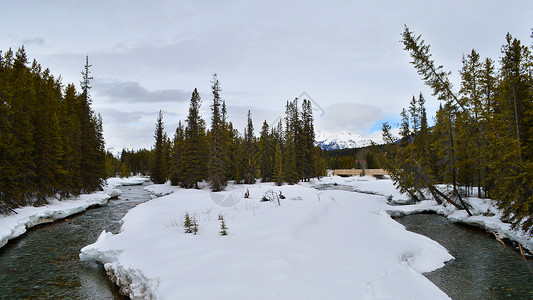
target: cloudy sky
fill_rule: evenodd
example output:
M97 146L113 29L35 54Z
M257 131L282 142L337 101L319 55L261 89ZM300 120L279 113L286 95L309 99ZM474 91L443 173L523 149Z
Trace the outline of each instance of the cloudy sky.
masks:
M507 31L527 45L532 45L533 4L531 0L503 1L499 0L315 1L252 1L248 0L206 1L37 1L2 1L0 13L0 49L17 48L24 44L29 58L37 61L57 76L61 75L64 83L79 83L87 54L91 65L93 109L103 116L106 143L108 147L137 149L151 146L158 112L162 109L167 132L172 136L178 122L185 119L192 90L197 87L202 97L203 118L209 121L209 106L212 100L210 85L213 73L217 73L227 105L230 119L240 131L244 128L247 110L251 110L257 132L265 119L270 125L283 115L285 102L302 95L313 100L315 111L315 127L326 136L344 130L370 137L380 136L381 122L397 123L400 109L407 106L412 96L424 92L430 114L439 105L409 63L410 59L400 42L404 24L430 44L434 59L454 74L452 78L456 83L462 55L474 48L484 57L490 57L497 61Z

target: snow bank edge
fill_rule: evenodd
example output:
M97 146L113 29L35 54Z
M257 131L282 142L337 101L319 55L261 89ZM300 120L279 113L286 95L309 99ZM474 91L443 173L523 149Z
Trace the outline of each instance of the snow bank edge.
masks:
M114 189L109 189L105 191L92 194L86 194L82 195L75 200L59 201L55 200L51 204L41 207L25 207L22 209L30 209L34 211L20 215L11 215L7 217L13 218L12 222L8 222L4 228L0 228L0 248L6 245L8 241L16 238L27 232L30 228L41 224L50 223L77 214L86 210L91 207L107 204L110 198L119 196L121 194L120 190Z

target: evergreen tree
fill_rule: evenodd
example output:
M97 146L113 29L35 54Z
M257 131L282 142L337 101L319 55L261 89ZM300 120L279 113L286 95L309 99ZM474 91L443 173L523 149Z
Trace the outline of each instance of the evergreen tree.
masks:
M30 66L23 46L14 54L11 49L4 54L0 53L0 213L7 213L16 207L24 205L39 205L46 204L49 198L58 194L60 198L78 194L82 191L91 192L100 188L102 178L106 177L105 158L101 121L101 117L95 115L90 107L90 97L88 91L90 87L89 65L87 60L82 83L84 93L78 95L73 85L67 85L63 95L60 79L55 79L48 68L44 70L34 59ZM81 145L85 145L84 152Z
M254 130L250 109L248 112L247 125L245 129L244 140L244 145L245 159L243 163L245 172L244 177L247 184L251 184L255 183L256 175L256 161L257 153L255 137L253 131Z
M221 191L227 183L226 175L225 162L227 161L226 154L227 156L226 144L224 143L225 127L221 112L220 85L216 74L214 74L212 82L213 102L211 108L212 114L211 121L210 140L209 155L208 174L208 178L212 191Z
M81 160L82 156L81 149L81 135L82 137L81 125L78 112L81 104L74 85L72 84L68 84L64 92L64 97L62 101L61 110L62 115L65 116L64 122L61 122L61 131L63 134L63 156L61 160L64 172L61 180L62 184L62 196L67 197L70 195L79 195L83 187L82 183L81 168Z
M226 177L229 179L235 180L237 183L237 176L238 162L237 164L238 159L237 157L238 151L237 146L238 148L238 131L233 128L233 124L229 121L227 128L227 138L229 143L228 146L228 153L227 157L228 161L227 160Z
M260 174L262 182L268 182L273 180L273 173L275 150L275 142L270 132L269 126L265 119L263 123L258 144L258 148L260 160Z
M206 160L206 142L205 123L200 114L201 98L196 88L192 93L187 120L187 126L185 129L184 154L184 170L183 168L184 180L183 185L188 188L198 188L198 182L202 180L206 177L206 171L207 167Z
M82 72L83 80L80 82L82 90L80 97L78 112L78 117L80 121L81 129L81 180L84 192L89 192L101 189L102 180L105 176L105 154L103 151L103 142L101 134L101 124L99 124L99 118L95 115L91 108L92 101L89 92L91 88L90 81L94 78L90 76L90 66L87 55L86 63Z
M514 227L521 227L525 232L533 233L533 166L531 154L532 100L531 88L533 84L531 72L532 58L531 51L508 33L506 43L502 48L501 68L497 79L492 62L489 58L482 63L477 53L473 51L463 59L463 68L461 72L461 88L459 94L454 93L448 79L448 73L443 72L441 66L437 67L430 58L429 48L419 36L415 37L406 27L403 36L404 48L409 51L413 59L413 63L426 82L440 99L446 101L445 109L451 112L439 118L439 112L433 132L437 134L447 127L451 162L451 182L455 188L457 180L468 192L468 187L477 184L478 194L482 194L481 185L486 193L495 199L505 218L509 220ZM456 190L456 195L461 202L463 207L467 207ZM450 121L444 126L441 121ZM439 137L433 139L438 142Z
M463 67L460 73L461 77L460 99L464 106L468 108L468 112L458 115L457 131L460 155L459 166L461 181L464 186L477 186L477 194L481 198L482 178L482 165L487 163L485 152L481 150L487 148L486 142L481 132L481 128L487 127L484 121L485 113L483 108L482 97L483 92L482 77L483 72L482 67L482 62L478 53L473 49L471 53L463 57ZM470 125L472 122L477 125L473 127Z
M498 155L492 162L497 164L492 169L501 171L493 175L494 186L491 190L491 196L495 198L505 218L509 219L514 227L520 227L525 231L533 232L533 116L533 96L532 92L533 80L531 69L533 58L528 48L523 45L509 34L506 37L506 43L502 48L500 79L495 98L495 110L492 120L498 136L504 147L499 147Z
M283 177L284 179L283 172L283 165L281 148L279 143L276 143L275 154L274 166L273 175L273 179L279 187L283 184Z
M314 146L315 140L313 120L311 101L304 99L302 105L302 111L301 124L302 128L300 135L301 135L302 159L302 179L309 182L311 177L318 176L315 171L315 155Z
M298 131L298 125L297 100L291 102L287 102L286 106L286 110L285 123L286 123L284 139L284 151L283 155L284 159L284 168L283 172L284 176L284 181L291 185L297 183L299 180L298 166L297 162L298 160L296 140L296 135Z
M164 132L163 115L160 109L158 118L156 124L155 135L154 133L155 142L154 146L152 150L152 165L150 175L152 181L157 184L162 184L166 182L167 178L167 172L165 168L165 139Z
M12 116L12 123L16 126L12 126L13 134L15 138L13 143L14 159L12 163L15 167L16 176L10 179L13 181L15 190L17 194L13 195L17 201L26 204L33 204L37 188L36 181L35 151L34 132L35 129L32 120L34 117L34 111L36 99L36 92L33 86L27 65L27 59L25 51L22 46L16 53L13 62L12 77L13 85L13 100L11 104Z
M185 130L180 120L176 131L173 142L170 162L169 177L172 185L181 185L184 181L185 175L183 171L185 163L184 160L185 134Z

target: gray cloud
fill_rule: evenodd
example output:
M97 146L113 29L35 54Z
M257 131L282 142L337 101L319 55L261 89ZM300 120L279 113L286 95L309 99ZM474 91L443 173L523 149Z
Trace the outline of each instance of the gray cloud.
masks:
M43 46L47 43L45 43L45 39L40 37L35 37L37 38L21 39L21 41L22 43L27 46L28 45L32 45Z
M382 110L375 106L365 104L351 103L335 103L324 108L324 116L315 118L316 127L323 130L326 129L333 132L344 130L349 131L360 132L369 130L373 125L384 117Z
M190 92L177 89L168 89L152 91L149 91L143 87L137 82L127 81L119 81L115 80L109 81L95 80L93 84L93 90L100 97L106 98L110 102L148 103L163 102L184 102L190 100Z
M6 30L0 36L0 44L16 48L24 42L30 59L35 58L44 67L49 67L56 77L61 75L64 83L75 83L78 89L86 54L92 64L94 109L103 113L105 141L125 146L144 147L151 145L155 121L160 108L167 110L164 114L167 132L172 132L179 119L184 120L192 90L197 87L203 99L204 118L209 124L210 86L211 73L218 73L222 84L222 98L227 100L229 116L238 130L245 128L247 109L251 107L256 133L265 119L270 124L283 115L285 101L293 99L307 90L316 102L315 123L317 129L332 132L343 130L374 132L382 120L390 120L390 115L398 115L402 107L407 106L413 94L423 92L427 99L428 117L438 108L438 102L409 63L410 59L399 42L404 23L429 43L436 63L453 72L452 81L456 88L462 53L474 48L484 57L498 59L505 34L509 32L526 43L530 41L531 0L520 0L514 5L495 0L486 0L482 6L475 2L454 0L441 2L416 0L402 1L312 1L308 3L281 0L255 1L234 0L226 1L162 1L152 2L133 0L124 5L123 1L88 1L81 10L76 2L52 1L33 1L31 6L24 1L6 1L0 11L0 26ZM323 108L323 116L317 106Z
M101 108L97 110L102 116L104 124L109 123L115 123L113 124L120 123L136 123L140 121L148 113L138 111L130 112L122 111L117 109L111 108L105 107L107 108Z

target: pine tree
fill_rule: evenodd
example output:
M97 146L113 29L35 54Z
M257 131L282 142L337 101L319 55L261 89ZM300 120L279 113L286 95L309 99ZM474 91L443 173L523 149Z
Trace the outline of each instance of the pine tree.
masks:
M101 132L101 123L98 117L94 113L91 108L92 101L89 92L91 88L90 81L94 78L90 76L90 67L87 55L86 63L82 72L82 81L80 82L82 90L80 97L78 112L78 117L80 121L81 129L81 180L84 192L90 192L101 189L102 180L105 176L105 152L103 152L103 138Z
M477 178L476 182L478 186L482 185L491 198L495 199L505 218L509 219L513 227L520 227L527 232L533 232L533 171L531 137L533 120L531 88L533 81L530 69L533 61L530 50L509 34L506 37L506 43L502 48L501 68L499 81L494 75L494 69L491 59L486 59L483 64L474 50L463 61L461 90L459 94L455 94L448 79L448 73L443 72L441 66L437 67L430 58L429 48L419 36L415 37L406 27L403 34L405 49L409 51L413 59L413 63L426 82L452 112L447 119L452 121L448 127L452 168L452 184L456 187L456 180L467 186L471 185L473 174ZM469 148L479 148L479 155L469 161L468 156L472 154ZM465 208L467 209L458 192L454 192ZM441 126L437 120L434 131Z
M502 211L505 218L509 219L514 227L520 227L527 232L533 233L533 114L533 96L531 92L533 84L531 69L533 58L528 48L523 45L509 34L506 37L506 43L502 48L500 79L495 98L495 110L493 120L498 136L503 145L494 161L499 164L492 168L501 172L493 174L494 186L491 190L491 196L496 198L499 207Z
M185 129L184 154L184 167L183 171L184 175L184 180L183 185L188 188L198 188L198 182L206 178L207 160L205 123L200 114L201 98L196 88L192 93L187 120L187 126Z
M260 160L260 176L262 182L269 182L273 180L274 154L275 156L275 142L270 132L269 126L265 119L263 123L258 144L258 148Z
M482 96L483 92L482 77L483 72L482 67L482 62L478 53L473 49L471 53L463 57L463 66L460 73L462 78L460 92L460 99L465 107L468 108L468 112L459 115L456 129L458 137L460 156L459 162L460 180L465 186L477 186L477 194L481 198L482 178L482 165L487 163L484 149L488 147L485 140L482 135L481 128L486 127L484 120L487 115L483 109ZM475 122L476 126L470 124Z
M283 184L284 175L283 174L283 165L281 148L279 143L276 143L275 154L274 166L273 175L273 179L279 187Z
M172 185L181 185L184 181L185 175L183 171L185 163L184 160L185 134L185 130L180 120L177 128L173 142L170 162L169 177Z
M63 99L61 103L61 114L65 117L63 122L60 122L63 142L63 147L62 151L63 157L61 158L62 168L65 172L60 180L61 182L62 197L67 197L70 195L79 195L83 187L81 173L81 159L82 155L81 150L81 138L82 134L81 129L81 125L78 112L81 105L74 84L69 84L65 89Z
M228 228L225 223L225 222L224 218L220 213L218 219L219 219L221 223L220 232L219 232L221 236L226 236L227 234L227 230Z
M39 204L46 204L46 198L55 194L60 188L59 183L60 175L63 171L60 164L61 156L61 140L59 126L59 119L57 115L57 108L59 104L61 93L60 83L55 80L47 68L41 75L40 68L35 61L32 70L32 75L36 92L35 113L33 122L41 126L34 126L34 135L33 139L36 146L34 150L34 162L38 176L36 176L37 193L36 197Z
M245 172L244 177L247 184L251 184L255 183L256 175L256 163L257 155L256 140L253 131L254 131L252 119L250 109L248 112L247 125L245 129L244 140L244 145L245 159L243 163Z
M229 121L227 128L227 138L229 143L228 146L228 152L227 159L228 159L226 167L226 176L229 180L233 180L238 181L236 177L237 177L238 162L238 131L233 128L233 124Z
M314 148L315 138L313 120L311 101L304 99L302 105L302 113L301 120L302 126L301 134L302 146L302 166L303 168L302 173L304 181L310 181L311 177L318 176L315 172L315 153Z
M100 188L102 178L106 177L105 158L101 118L93 113L90 107L90 97L88 91L90 87L89 65L87 59L82 84L84 94L78 95L73 85L68 85L63 96L60 79L55 79L48 68L44 70L34 59L30 68L23 46L14 54L10 48L0 59L0 213L7 213L13 208L23 205L41 205L47 203L48 198L57 194L62 198L82 191L90 192ZM81 127L82 116L85 127ZM86 147L82 153L82 142Z
M283 155L284 159L284 181L291 185L297 183L299 180L298 164L297 162L299 157L297 153L296 137L298 130L298 125L297 100L291 102L287 102L286 107L285 125L284 146L284 151Z
M155 135L154 133L155 142L154 146L152 150L152 165L150 175L152 181L157 184L162 184L166 182L167 178L166 179L167 173L165 167L165 141L164 132L163 115L160 109L156 124Z
M220 91L221 91L219 82L216 74L214 74L212 82L213 102L211 107L212 115L211 119L210 142L209 153L208 176L209 183L212 191L221 191L227 183L225 162L227 161L226 155L227 155L226 145L224 142L224 121L222 117L221 106Z
M34 117L34 111L36 99L36 92L33 86L27 65L27 59L25 51L22 46L15 54L13 62L13 94L13 100L10 107L13 111L13 117L12 121L15 126L12 127L14 137L15 137L13 146L14 154L14 161L12 163L15 167L16 176L12 178L15 188L18 194L14 195L16 200L25 204L34 204L34 197L37 189L36 180L35 158L34 125L32 121Z

